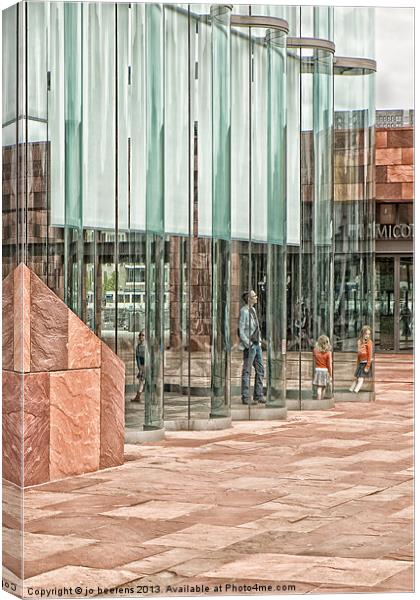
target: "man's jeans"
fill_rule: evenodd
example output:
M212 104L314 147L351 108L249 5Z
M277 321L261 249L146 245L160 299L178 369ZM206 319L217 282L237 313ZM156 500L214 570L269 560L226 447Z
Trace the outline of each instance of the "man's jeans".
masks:
M243 365L242 374L241 391L242 401L249 401L250 375L250 371L251 365L255 368L254 399L259 400L263 398L263 387L264 367L261 347L258 343L253 343L250 348L243 351Z

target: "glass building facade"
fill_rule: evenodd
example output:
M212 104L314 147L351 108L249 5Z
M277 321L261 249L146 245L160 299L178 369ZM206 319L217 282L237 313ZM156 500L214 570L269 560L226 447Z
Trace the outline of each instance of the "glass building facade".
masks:
M287 409L330 408L351 380L358 330L364 323L373 327L373 266L374 36L372 9L256 5L162 4L33 1L16 4L3 12L3 278L23 261L124 361L126 369L126 439L141 439L141 433L169 428L228 427L232 419L287 418ZM241 401L243 353L239 345L238 322L244 291L253 289L258 295L257 310L262 341L265 405L244 406ZM312 347L320 334L329 335L335 351L335 386L320 405L312 385ZM140 405L128 401L137 385L135 351L140 330L145 330L145 399Z

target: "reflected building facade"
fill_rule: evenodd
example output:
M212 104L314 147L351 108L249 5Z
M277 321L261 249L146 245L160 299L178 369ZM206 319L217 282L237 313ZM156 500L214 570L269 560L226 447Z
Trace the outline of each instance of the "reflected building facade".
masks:
M358 330L366 323L373 328L374 260L374 44L373 9L258 5L22 2L3 12L3 278L23 261L126 363L126 439L135 441L170 428L228 427L232 419L287 418L287 409L326 408L343 398L354 365ZM255 289L265 371L265 406L244 406L241 402L242 353L239 349L238 320L244 290ZM334 346L335 385L321 405L312 386L312 347L320 334L328 334ZM135 349L138 332L144 328L146 336L144 402L139 405L129 402L136 384Z

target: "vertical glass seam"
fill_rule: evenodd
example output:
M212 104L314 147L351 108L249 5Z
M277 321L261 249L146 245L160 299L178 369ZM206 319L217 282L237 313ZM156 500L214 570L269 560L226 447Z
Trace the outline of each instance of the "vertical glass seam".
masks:
M118 193L119 191L118 178L118 117L118 111L119 107L118 102L118 3L114 4L114 24L115 40L114 59L115 63L114 67L115 85L115 133L114 137L115 141L114 163L115 175L115 203L114 207L115 213L115 220L114 229L115 233L114 250L115 287L115 298L114 309L115 327L114 350L118 355L118 319L119 291L119 203Z
M252 160L253 156L252 149L252 123L253 125L252 114L253 84L253 51L252 30L250 26L248 29L248 51L249 69L248 86L249 90L248 99L249 131L248 151L249 161L248 160L249 176L248 207L248 273L247 290L250 291L252 279L252 186L253 182L252 171ZM249 351L248 362L248 388L250 392L252 362L251 361L251 354ZM251 405L249 404L247 408L248 415L248 419L251 420ZM250 339L251 335L250 326L251 324L249 319L249 325L248 338ZM252 15L252 6L249 4L249 15ZM242 301L242 293L240 296Z
M191 312L191 287L192 259L191 255L192 245L191 211L193 200L191 197L191 164L194 169L194 156L191 158L191 136L193 128L191 128L191 120L192 116L191 109L191 96L192 92L191 87L191 5L188 4L188 101L188 194L188 261L187 265L188 275L188 293L187 295L188 301L186 313L187 339L187 346L188 350L187 359L187 391L188 395L187 404L187 416L188 430L190 429L191 411L191 328L190 324ZM183 375L183 366L181 362L181 386ZM184 261L181 261L182 268L184 268ZM183 347L181 351L183 354ZM183 298L180 300L183 302Z
M25 96L24 105L24 125L25 127L24 144L24 211L22 211L23 230L23 262L27 264L28 231L27 225L28 213L28 2L25 0L24 7L24 26L25 30L24 47L25 81L24 92Z

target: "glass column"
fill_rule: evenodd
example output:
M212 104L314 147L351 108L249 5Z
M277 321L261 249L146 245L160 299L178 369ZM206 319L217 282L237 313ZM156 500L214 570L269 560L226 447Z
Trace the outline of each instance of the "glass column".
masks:
M268 145L267 156L267 241L268 245L266 330L267 344L267 407L285 407L286 397L286 234L286 128L286 34L278 30L268 30L266 35L268 55L267 141Z
M189 211L190 230L188 260L190 279L188 294L189 315L188 320L188 355L187 372L190 396L189 419L209 418L211 411L212 351L212 159L212 26L210 16L211 6L207 4L190 5L191 16L190 31L190 78L191 82L190 131L190 170L191 192Z
M165 5L165 203L165 231L166 235L165 250L164 319L165 370L164 413L165 424L170 428L169 422L176 422L187 429L188 423L190 397L188 377L188 360L187 317L190 274L188 267L190 224L189 220L190 196L190 114L189 109L190 87L190 17L185 5Z
M348 392L355 370L358 337L363 326L370 326L373 335L375 330L374 313L375 270L374 263L375 208L374 195L375 163L374 153L375 133L375 90L374 31L374 8L335 7L335 27L336 55L334 71L334 99L335 121L334 150L334 219L335 241L334 282L334 338L336 374L335 383L336 397L341 400L355 400L355 395ZM370 400L374 399L374 379L365 381L358 395L359 399Z
M19 58L19 46L22 42L19 27L19 12L23 9L22 5L14 5L4 10L2 14L2 40L3 56L7 56L7 60L3 60L2 69L2 83L4 92L2 96L2 154L3 176L2 201L2 277L4 278L12 272L17 265L19 260L18 241L18 175L23 176L19 172L18 153L19 109L18 103L20 82L22 77Z
M300 408L300 358L302 321L301 306L301 255L300 251L301 239L301 96L300 92L301 82L301 73L300 48L287 48L287 167L286 171L287 183L287 299L287 391L288 407L293 408Z
M146 77L145 5L133 3L128 6L128 31L119 34L119 48L123 51L122 45L127 38L127 57L121 56L122 61L119 67L119 89L123 80L127 83L127 94L118 99L118 114L124 110L123 102L127 102L127 151L122 145L124 141L119 127L120 138L119 145L119 173L123 170L127 171L127 239L125 244L120 244L119 256L120 260L119 285L125 290L124 299L129 299L128 310L128 331L124 332L125 344L124 353L120 344L118 352L125 362L126 370L126 404L125 421L129 439L135 438L143 429L145 417L146 392L143 388L140 402L131 402L137 395L139 388L138 370L136 360L136 348L141 330L146 333L146 158ZM120 225L122 216L121 193L119 193ZM127 156L126 162L120 159L120 153ZM127 67L123 67L126 59Z
M278 73L274 73L274 81L270 82L269 51L265 27L250 27L250 45L251 61L249 73L250 99L250 111L249 115L250 131L249 163L250 173L249 232L249 241L246 264L246 275L248 284L244 289L249 291L253 290L257 296L257 301L253 308L258 319L260 339L260 348L255 352L249 351L247 363L247 381L249 392L247 399L249 403L267 399L267 389L269 377L268 350L269 340L267 326L268 273L269 233L268 235L269 188L272 176L271 152L279 150L270 146L270 92L278 85L280 95L282 92L281 81L277 81ZM260 402L248 406L248 418L264 418L265 405ZM236 152L243 153L245 149L239 148ZM251 339L251 329L246 336ZM252 7L252 12L257 11L257 7ZM262 383L257 382L262 376ZM244 367L246 358L244 352Z
M65 230L65 139L66 135L65 126L65 95L64 40L65 3L51 2L49 8L47 34L47 69L49 74L48 89L48 121L47 125L48 167L48 232L47 285L64 301L66 284L64 275L65 267L65 254L64 250Z
M82 87L83 83L82 74L82 18L87 16L82 12L89 7L82 7L81 3L75 3L65 2L64 7L64 119L64 185L65 203L64 260L65 302L76 314L81 315L82 272L83 252L82 222L83 218L82 191L82 169L83 162L82 155L83 149L82 142L83 138L82 113Z
M145 375L145 429L160 429L163 425L163 355L164 333L163 325L164 305L163 289L164 277L164 96L164 10L162 5L150 4L145 7L146 81L146 255L146 317L145 322L146 332Z
M48 82L43 74L47 72L47 28L49 7L47 3L34 2L26 4L27 22L26 38L27 43L26 112L26 148L25 153L27 166L25 188L27 219L26 246L27 250L27 265L40 277L46 282L47 277L48 207L48 156L47 133L47 94Z
M312 384L313 370L312 350L319 335L327 335L332 342L332 271L333 249L332 212L333 184L332 175L333 91L333 79L332 75L333 57L331 50L314 47L301 49L301 95L302 99L301 168L302 218L301 242L301 300L298 319L300 326L301 348L301 408L315 407L324 408L331 406L331 393L328 389L324 399L315 405L316 391Z
M231 217L230 167L231 153L230 122L231 107L230 100L230 19L231 7L214 4L211 8L212 63L212 104L211 108L212 116L212 367L211 390L211 417L227 417L230 412L230 313Z
M232 418L237 420L239 413L245 418L249 418L249 409L241 404L242 380L242 373L244 358L244 352L240 344L239 329L240 312L244 302L242 296L245 291L250 289L249 277L250 207L252 174L250 169L251 151L251 137L250 133L251 123L251 81L250 77L252 60L252 29L232 26L231 35L232 69L232 95L231 138L232 149L231 154L231 192L232 196L231 235L231 302L230 306L231 328L231 396ZM249 6L234 5L233 14L249 14Z
M261 22L261 16L268 13L253 5L248 13L235 9L235 15L242 15L235 22L232 37L234 76L233 95L237 97L232 123L232 207L232 236L235 240L233 247L232 276L233 280L231 329L234 339L238 339L238 324L241 307L248 302L243 292L252 290L258 298L253 308L258 319L261 344L256 352L236 351L239 345L234 344L233 361L235 387L233 393L233 419L285 418L285 382L286 275L285 271L286 249L286 153L285 149L286 141L286 42L287 22L278 18L278 28L267 29Z

